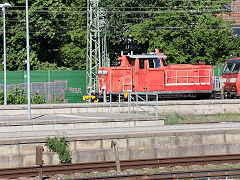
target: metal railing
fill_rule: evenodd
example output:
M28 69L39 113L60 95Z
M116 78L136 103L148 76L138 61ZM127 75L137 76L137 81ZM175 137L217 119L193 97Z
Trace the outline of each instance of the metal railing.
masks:
M214 76L213 79L213 90L221 91L220 90L222 89L223 85L222 77L220 76Z
M213 93L214 97L212 98L216 99L214 98L220 99L224 99L224 85L223 78L220 76L214 76L213 79Z
M118 111L119 113L124 112L124 111L120 109L124 107L127 107L127 110L128 114L140 114L142 111L145 115L150 116L154 116L152 115L158 116L158 94L156 94L148 92L128 92L127 102L124 98L124 94L122 93L110 93L110 110L112 113L113 109L113 103L116 104L118 104ZM113 94L115 98L117 96L117 100L116 98L114 99L118 101L117 102L113 102ZM155 100L156 101L151 101L151 100ZM155 112L153 113L150 112ZM135 109L136 107L136 111Z
M128 90L129 92L130 89L125 89L125 86L130 86L131 87L131 92L132 90L132 77L130 76L124 76L120 78L119 85L118 84L118 89L120 92L122 87L122 92L125 92L123 91Z
M193 70L169 70L165 71L165 75L166 79L165 80L166 86L184 85L210 85L211 81L211 74L212 70L210 69L195 69ZM202 70L202 74L203 73L207 72L207 75L201 75L200 77L200 73ZM181 82L180 78L181 79L185 79L183 80L187 82ZM175 81L169 82L171 79L175 79ZM183 75L181 74L185 74L186 75ZM189 80L192 79L191 81ZM172 75L173 74L175 75Z
M106 86L104 78L99 78L98 81L99 86L98 87L98 92L99 92L103 91L101 90L106 88L103 86Z

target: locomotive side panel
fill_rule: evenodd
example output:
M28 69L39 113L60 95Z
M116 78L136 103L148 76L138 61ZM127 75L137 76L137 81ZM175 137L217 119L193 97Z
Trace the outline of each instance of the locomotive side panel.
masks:
M146 75L147 79L147 91L164 91L165 89L165 84L163 64L160 59L148 59L147 62L147 71Z
M212 66L200 65L169 65L165 70L165 80L166 90L169 91L186 91L204 93L204 92L208 93L208 91L212 91Z
M133 82L134 92L141 92L145 91L147 79L146 78L146 60L144 59L136 59L135 62L135 66L134 68L135 70L132 76L133 78Z
M165 90L164 77L164 71L161 67L161 69L149 69L147 72L147 90L150 91L163 91Z
M98 72L99 82L99 92L102 93L103 88L107 93L112 92L124 92L125 90L130 91L132 90L132 69L129 67L101 67L103 68L99 68Z
M160 64L160 59L156 59L150 58L148 59L137 59L135 60L135 64L133 68L133 91L136 92L144 92L159 91L163 91L164 89L164 70L163 70L161 65Z

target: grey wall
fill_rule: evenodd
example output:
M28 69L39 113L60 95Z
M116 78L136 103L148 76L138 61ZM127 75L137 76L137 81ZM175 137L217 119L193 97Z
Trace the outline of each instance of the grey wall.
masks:
M185 131L150 133L134 134L130 135L126 134L118 135L112 135L85 137L75 137L69 138L70 144L70 149L72 153L72 162L75 163L87 162L106 161L114 161L115 159L113 151L111 148L111 141L115 139L118 143L119 151L121 160L127 160L144 158L158 158L188 156L215 155L224 154L233 154L240 153L240 133L239 129L224 129L220 130ZM31 166L35 164L35 154L37 145L44 145L45 139L26 139L22 140L7 141L1 141L0 150L0 168L27 166ZM44 160L45 164L57 164L59 161L57 154L49 151L48 148L44 146Z
M158 101L158 111L160 114L167 113L194 114L196 115L207 114L213 114L236 113L240 113L240 99L234 99L230 100L196 100L174 101ZM92 112L120 112L128 112L128 105L126 104L120 106L119 109L119 104L113 103L110 108L110 103L79 103L75 104L54 104L32 105L31 108L31 114L67 114L71 113ZM10 105L6 106L0 106L0 115L10 115L27 114L27 105ZM150 107L147 107L143 104L140 106L144 109L148 108L149 112L155 113L154 109ZM135 106L133 104L131 110L137 112L137 107ZM156 102L151 102L151 103L156 105ZM140 111L142 110L138 109Z

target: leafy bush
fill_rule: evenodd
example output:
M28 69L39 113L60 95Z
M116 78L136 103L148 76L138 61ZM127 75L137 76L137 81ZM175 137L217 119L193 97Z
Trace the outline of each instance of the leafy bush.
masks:
M24 90L25 89L19 90L21 89L17 86L15 89L11 90L7 93L7 103L10 104L27 104L27 95Z
M63 67L58 67L56 63L55 63L42 62L38 64L33 67L33 70L39 71L40 70L72 70L71 68Z
M0 90L0 104L4 104L4 91L2 90Z
M25 104L29 103L27 101L28 99L27 94L24 89L20 89L18 86L12 90L8 91L7 94L7 104ZM31 96L31 103L34 104L41 104L45 103L45 101L44 97L36 93L35 95ZM4 91L2 90L0 90L0 104L4 104Z
M39 94L36 93L35 95L31 96L31 103L34 104L44 104L45 102L45 98Z
M7 104L27 104L28 99L27 94L24 89L20 89L18 86L12 90L9 90L7 93ZM36 92L34 95L31 95L31 103L34 104L55 103L62 103L63 101L62 97L58 97L58 96L52 100L46 101L45 97L41 95ZM4 91L2 90L0 90L0 104L4 104Z
M56 152L58 155L61 163L71 163L71 154L69 149L68 144L66 137L62 136L63 137L56 137L52 138L48 137L46 139L46 147L47 145L52 152Z
M57 95L54 99L50 100L49 100L45 103L50 104L57 104L65 102L64 101L62 97L58 96Z

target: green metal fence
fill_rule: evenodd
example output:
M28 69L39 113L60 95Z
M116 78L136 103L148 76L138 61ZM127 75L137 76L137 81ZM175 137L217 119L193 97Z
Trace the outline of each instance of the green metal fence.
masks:
M213 75L216 76L221 76L221 75L223 68L224 67L213 67L213 73L214 71Z
M86 70L81 70L77 71L31 71L31 94L37 93L43 95L48 100L52 100L53 98L57 98L62 100L67 103L75 103L83 101L82 96L86 94ZM7 89L9 90L13 89L17 86L23 88L27 91L27 71L7 71ZM0 89L4 90L3 89L4 79L3 75L4 73L0 70Z

